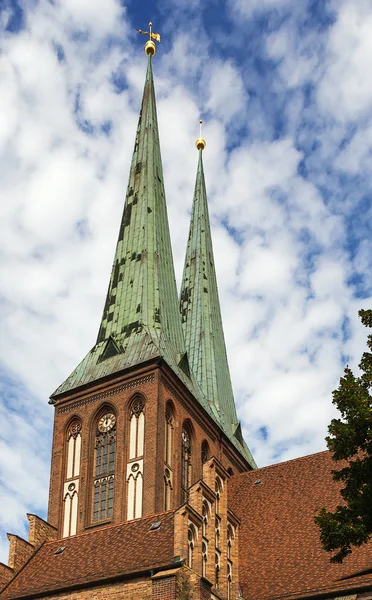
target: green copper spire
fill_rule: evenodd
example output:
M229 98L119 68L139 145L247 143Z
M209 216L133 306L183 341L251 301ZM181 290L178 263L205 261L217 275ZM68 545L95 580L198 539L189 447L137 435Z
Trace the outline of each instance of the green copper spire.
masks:
M184 379L188 369L181 323L179 315L177 294L166 207L152 68L152 57L149 53L147 71L141 110L139 118L126 198L106 301L96 344L66 381L55 391L54 396L160 355Z
M208 402L214 418L229 438L254 468L256 465L242 437L241 430L237 417L227 358L220 307L214 261L202 157L202 151L206 143L200 136L196 144L199 151L199 157L191 221L181 290L180 303L181 315L190 368L196 380Z

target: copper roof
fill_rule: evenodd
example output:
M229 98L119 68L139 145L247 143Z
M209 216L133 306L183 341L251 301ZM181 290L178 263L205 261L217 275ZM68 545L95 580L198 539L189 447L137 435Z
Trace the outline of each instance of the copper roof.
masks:
M65 589L116 579L129 574L168 566L172 563L174 548L174 512L168 512L149 517L135 520L119 525L96 528L84 533L57 541L46 543L36 552L0 595L1 599L15 599ZM150 532L151 524L161 520L161 527ZM60 546L66 547L62 553L54 554Z
M238 475L231 479L229 485L229 503L241 520L239 548L239 562L240 582L245 600L255 599L298 598L333 593L338 596L344 590L349 593L354 589L372 586L372 543L356 549L341 564L331 564L329 554L322 550L319 538L319 531L314 521L314 517L322 506L332 511L340 502L339 487L332 479L331 472L336 466L328 452L323 452Z

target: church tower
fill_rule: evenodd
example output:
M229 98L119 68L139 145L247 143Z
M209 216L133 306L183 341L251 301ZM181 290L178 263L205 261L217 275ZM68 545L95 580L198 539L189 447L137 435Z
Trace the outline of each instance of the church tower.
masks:
M98 555L106 539L117 528L115 543L129 544L134 531L164 530L167 519L172 523L172 539L168 551L174 566L186 565L207 582L199 585L217 590L220 598L234 598L238 595L237 552L238 519L227 506L227 484L230 476L255 468L255 463L243 439L236 413L226 354L215 272L202 158L205 141L200 137L197 142L199 156L193 205L180 302L177 295L165 197L156 108L152 63L156 49L151 28L145 48L148 59L145 83L124 207L107 295L96 343L72 373L53 393L50 402L55 410L47 532L46 540L57 540L63 554L74 547L78 556L89 539ZM150 549L147 544L141 551L158 558L156 545ZM140 571L147 557L142 556L135 567ZM29 541L33 548L38 548L35 535ZM124 576L116 561L116 577ZM170 564L164 558L160 571ZM67 581L59 581L61 590ZM154 578L156 570L148 568Z

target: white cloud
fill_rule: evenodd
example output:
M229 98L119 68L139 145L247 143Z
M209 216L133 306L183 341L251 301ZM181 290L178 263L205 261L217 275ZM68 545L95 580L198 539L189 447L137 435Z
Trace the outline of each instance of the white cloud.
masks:
M372 94L372 84L368 76L369 60L372 49L372 8L370 2L363 0L357 3L347 0L337 6L338 12L337 19L329 34L327 49L327 59L328 63L326 74L321 82L318 93L319 104L322 109L342 121L358 119L364 117L370 110Z
M232 379L247 441L260 465L323 449L327 423L334 414L330 397L347 359L354 368L365 345L365 331L356 318L357 309L371 300L356 298L356 288L349 283L351 274L362 273L367 296L370 244L356 235L351 254L348 228L367 189L360 184L347 193L349 174L368 179L371 118L369 83L361 77L366 65L370 11L367 3L337 3L334 24L320 33L314 26L300 40L297 19L304 4L271 1L234 3L236 16L248 17L290 7L293 13L279 31L261 32L252 47L258 56L232 55L242 28L235 20L230 46L221 51L198 22L189 22L191 32L200 31L193 42L178 30L174 40L164 38L154 61L160 134L169 217L178 281L182 271L197 162L196 141L199 117L203 117L207 147L203 156L209 200L216 265ZM3 542L6 528L25 535L25 511L44 511L46 504L52 410L46 404L47 397L75 367L95 341L110 271L125 192L147 61L137 38L135 47L125 11L116 1L70 2L41 2L27 13L26 29L2 36L0 60L2 91L0 98L0 358L4 376L0 403L1 419L9 419L11 432L2 433L0 466L2 517L0 524L0 560L6 560L7 544ZM273 63L264 75L252 66L257 58L262 68L269 55ZM358 129L345 140L349 120L359 119ZM311 104L302 89L304 82L314 86ZM42 443L33 463L35 432ZM366 209L361 217L367 228L370 217ZM342 335L346 322L350 333L346 342ZM260 88L252 91L251 72ZM111 127L106 133L101 127L109 122ZM14 472L9 471L10 458L14 461Z

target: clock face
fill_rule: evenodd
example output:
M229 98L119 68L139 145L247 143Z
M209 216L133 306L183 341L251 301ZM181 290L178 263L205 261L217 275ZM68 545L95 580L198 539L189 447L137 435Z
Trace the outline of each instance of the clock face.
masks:
M101 417L98 424L98 428L100 432L107 432L111 430L114 426L116 421L116 419L115 415L111 413L107 413Z

